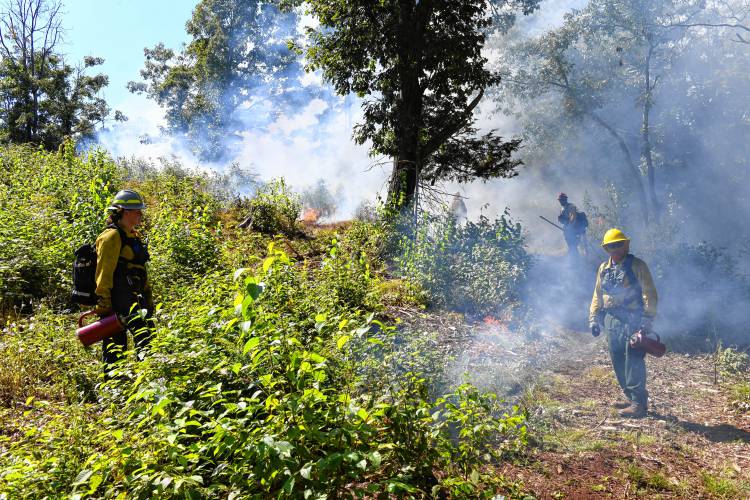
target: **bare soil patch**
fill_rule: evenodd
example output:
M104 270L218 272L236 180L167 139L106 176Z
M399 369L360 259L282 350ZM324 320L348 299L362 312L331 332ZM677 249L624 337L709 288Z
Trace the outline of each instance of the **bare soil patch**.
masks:
M731 384L737 382L717 377L712 354L670 353L662 358L647 358L651 407L646 419L622 419L612 405L622 397L611 368L605 340L592 338L588 332L578 332L550 325L522 334L512 331L508 322L492 318L468 322L459 315L446 313L430 314L405 310L391 312L403 320L402 327L415 332L437 331L441 351L451 358L447 372L456 381L466 374L477 386L503 394L510 402L523 404L528 409L531 443L523 459L498 467L498 473L522 485L524 490L535 498L750 498L750 413L741 411L731 404Z

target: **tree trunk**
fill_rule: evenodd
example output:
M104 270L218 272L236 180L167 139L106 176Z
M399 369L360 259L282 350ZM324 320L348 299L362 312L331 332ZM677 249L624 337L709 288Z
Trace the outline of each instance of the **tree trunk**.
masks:
M633 160L627 145L621 136L614 128L593 112L586 112L595 122L601 126L614 137L625 157L628 168L632 176L634 187L638 196L642 217L645 225L649 225L650 217L646 193L641 182L641 174Z
M400 93L400 101L397 111L396 133L398 154L394 159L394 165L389 184L388 197L388 205L393 209L402 210L410 206L414 200L417 187L421 161L419 154L420 131L422 124L423 98L419 80L423 30L422 20L417 14L418 5L412 0L400 0L399 5L400 10L399 37L399 61L397 65Z
M641 131L642 137L642 155L646 163L648 183L648 188L651 204L651 209L655 219L658 220L660 209L655 189L655 174L652 156L652 149L650 139L650 126L649 122L652 103L652 95L653 87L650 76L650 64L653 48L650 44L646 58L645 67L642 125Z
M36 27L39 5L37 1L35 10L32 5L28 12L30 25L29 33L30 43L30 79L32 99L32 107L31 124L29 132L29 141L33 141L38 138L39 120L39 87L38 83L39 79L37 75L37 62L35 40Z
M402 209L410 206L414 199L417 187L420 167L419 148L419 135L422 107L422 99L416 75L408 75L402 86L402 105L399 113L397 134L398 142L398 155L394 160L394 166L390 181L388 198L392 207Z

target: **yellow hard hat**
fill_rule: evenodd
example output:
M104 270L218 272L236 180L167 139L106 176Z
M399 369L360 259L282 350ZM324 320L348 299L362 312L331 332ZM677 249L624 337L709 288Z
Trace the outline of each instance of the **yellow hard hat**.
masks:
M607 230L604 236L602 241L601 246L605 246L609 244L620 242L626 242L631 241L627 237L621 230L614 228Z

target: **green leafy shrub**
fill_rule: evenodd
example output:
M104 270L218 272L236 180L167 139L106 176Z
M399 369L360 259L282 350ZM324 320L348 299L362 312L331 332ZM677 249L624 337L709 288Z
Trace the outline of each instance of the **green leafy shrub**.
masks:
M325 287L320 287L318 300L327 301L332 304L341 304L346 308L354 310L361 309L373 310L378 307L374 299L375 285L375 280L370 271L370 264L363 249L360 253L348 254L342 251L340 241L333 239L328 255L323 261L321 266L316 272L316 280L320 283L325 283Z
M436 215L424 214L416 228L412 228L407 236L401 236L395 258L400 274L417 282L423 288L434 303L471 314L497 314L518 302L520 291L531 259L524 249L524 239L520 224L513 223L507 212L493 222L483 216L476 222L468 222L462 225L447 213Z
M370 265L380 268L385 267L382 259L385 248L384 244L387 236L385 225L380 222L370 222L354 220L343 234L340 235L340 242L343 250L351 255L358 254L356 255L364 254Z
M17 320L9 322L0 332L0 356L4 361L0 366L0 407L16 407L31 399L60 402L73 402L86 401L93 397L93 391L99 371L91 362L93 358L91 353L83 349L77 344L71 324L71 315L58 315L46 308L40 308L30 321Z
M146 219L143 232L147 237L152 258L149 268L150 279L156 286L156 292L166 291L172 286L185 284L202 275L218 268L221 258L220 244L221 225L218 213L224 207L211 191L211 180L207 175L182 169L179 165L172 165L154 173L138 185L147 201Z
M717 363L723 375L740 375L750 370L750 355L746 352L737 350L730 347L722 349L720 345L717 352L718 356Z
M481 393L470 384L462 384L452 394L439 398L436 403L442 407L432 417L442 419L445 426L453 431L450 443L441 447L445 459L450 464L448 477L432 489L433 497L442 491L454 497L474 497L485 491L505 486L505 478L483 472L483 466L500 461L505 455L515 453L527 444L526 416L517 406L508 410L500 399L493 393Z
M0 148L0 255L0 310L25 304L44 297L56 304L66 304L70 291L70 269L74 249L86 242L93 240L101 229L106 208L123 176L123 171L101 151L93 151L84 156L76 156L74 144L67 144L60 151L52 153L25 146L11 146Z
M272 246L255 271L241 270L236 274L241 290L220 275L207 275L158 314L159 327L149 355L142 362L130 356L118 365L118 378L100 386L98 402L82 411L66 406L37 432L11 443L0 443L0 489L21 496L41 496L63 492L84 496L166 496L212 498L235 496L277 497L371 495L385 494L426 496L442 488L451 492L487 490L470 473L488 462L484 455L499 459L503 451L523 446L525 429L521 413L505 407L493 396L482 395L467 385L437 401L430 394L425 377L412 371L392 372L393 356L379 362L376 352L400 353L395 331L334 294L321 300L305 299L332 285L315 270L295 265L285 253ZM340 280L368 271L354 266ZM377 390L366 380L371 374L380 377ZM445 471L438 479L433 474L435 470ZM86 352L73 343L73 351ZM71 421L75 429L63 426Z
M143 177L134 178L135 166L130 162L121 167L100 150L93 150L85 155L76 155L74 144L67 144L65 148L53 153L22 146L11 146L0 149L0 239L0 310L24 304L27 309L32 301L43 299L59 307L67 305L71 287L70 274L74 250L84 243L93 242L104 227L109 204L117 191L125 187L137 189L145 196L147 203L143 232L149 242L153 259L149 267L153 282L158 283L157 292L175 285L184 285L198 275L217 268L221 259L221 226L218 214L224 207L213 186L215 181L209 174L189 171L174 163L138 170Z
M250 201L249 206L251 221L251 227L256 230L268 234L286 233L291 234L295 229L295 224L302 212L302 203L299 196L290 190L283 178L272 181L260 187L256 193L255 197Z
M275 237L262 258L256 250L271 237L237 230L229 199L215 190L211 177L171 164L155 168L120 166L98 152L79 158L67 150L53 154L20 148L1 149L0 205L0 236L2 300L10 290L49 302L29 309L33 316L8 319L0 332L0 489L11 498L78 497L264 498L268 497L488 495L513 488L483 469L525 443L524 414L466 385L452 392L443 372L445 365L434 334L408 335L381 317L385 292L397 289L399 297L416 296L422 288L406 280L387 287L381 258L386 232L382 223L356 222L304 243L315 255L293 261ZM102 228L107 204L115 191L128 186L143 192L148 206L143 229L151 248L150 277L157 292L157 328L149 353L142 361L129 352L116 368L117 378L103 381L99 347L84 349L75 338L75 314L56 314L68 293L67 275L75 246L94 239ZM300 208L281 180L260 201L273 208L271 220L292 230ZM229 279L230 267L238 263L246 266Z

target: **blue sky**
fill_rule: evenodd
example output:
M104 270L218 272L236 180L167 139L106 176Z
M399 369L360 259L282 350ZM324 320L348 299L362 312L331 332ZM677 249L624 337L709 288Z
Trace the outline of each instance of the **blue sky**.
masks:
M62 50L67 56L70 63L75 63L87 55L104 57L106 63L97 69L110 77L110 83L104 94L112 109L120 109L130 95L125 86L128 81L139 79L139 72L144 63L143 48L152 46L161 41L171 48L177 48L186 41L185 25L198 1L191 0L63 0L65 38ZM128 114L128 109L121 110Z

